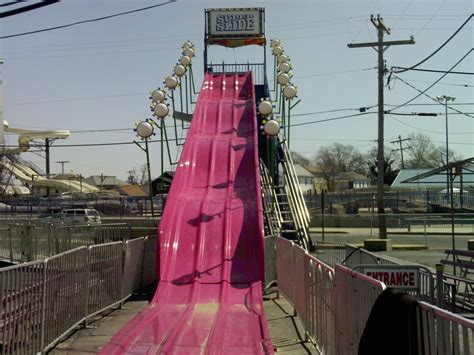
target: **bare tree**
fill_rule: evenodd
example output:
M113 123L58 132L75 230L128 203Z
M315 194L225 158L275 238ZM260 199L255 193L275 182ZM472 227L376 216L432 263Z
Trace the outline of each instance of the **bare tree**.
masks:
M446 153L443 146L438 146L433 143L428 135L421 133L412 133L409 135L410 143L406 150L408 153L408 159L406 163L406 168L436 168L444 165L446 161ZM458 155L449 149L449 161L455 161L460 159Z
M330 191L334 190L335 184L335 178L338 173L345 172L357 172L365 175L367 171L366 159L363 154L359 152L356 148L351 145L345 145L338 143L331 144L333 145L321 147L316 154L314 158L314 164L319 167Z
M298 164L304 167L311 165L311 163L310 159L309 159L303 155L297 152L291 151L291 156L295 164Z

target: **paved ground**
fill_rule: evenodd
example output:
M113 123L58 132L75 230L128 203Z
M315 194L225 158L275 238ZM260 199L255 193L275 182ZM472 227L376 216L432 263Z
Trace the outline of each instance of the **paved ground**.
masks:
M111 311L104 315L96 317L91 323L91 328L78 330L49 353L50 354L59 355L72 354L70 355L89 354L94 354L98 352L102 346L110 340L115 333L120 329L135 315L148 306L148 299L134 299L129 302L128 301L122 309ZM272 341L278 353L295 355L312 354L317 353L311 343L305 342L304 330L298 317L293 315L293 310L290 304L282 297L278 298L276 293L272 293L264 298L264 305Z
M452 249L452 237L450 228L428 228L426 236L422 228L413 228L409 234L406 229L388 229L388 238L391 239L393 244L402 246L419 245L423 245L427 244L428 248L424 250L411 250L407 248L400 250L395 250L388 252L378 252L377 254L385 255L394 258L402 259L406 263L407 261L418 263L434 268L435 264L439 263L441 259L445 259L446 255L444 251L448 249ZM341 243L357 244L362 245L364 239L369 239L371 234L369 228L330 228L325 233L325 241L329 241ZM466 250L468 240L474 239L474 234L472 227L456 228L455 239L455 244L456 248ZM322 234L320 229L311 229L311 236L314 241L318 240L322 240ZM378 238L378 229L372 229L372 238ZM452 267L446 267L445 272L452 273Z

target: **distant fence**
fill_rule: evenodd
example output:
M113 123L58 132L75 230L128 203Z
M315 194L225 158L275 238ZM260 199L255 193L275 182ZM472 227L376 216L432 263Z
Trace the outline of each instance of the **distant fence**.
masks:
M39 260L82 246L101 244L109 242L128 240L131 236L131 227L127 224L109 224L68 226L62 225L35 225L27 222L25 223L17 223L5 224L0 226L0 258L14 262L23 262Z
M92 315L122 304L135 291L157 281L144 270L155 270L156 258L142 257L150 252L146 249L156 245L156 237L146 237L128 241L81 247L48 258L42 261L31 262L0 269L0 354L31 354L48 351L78 326L85 325Z
M469 232L474 234L474 213L454 213L452 222L450 213L386 213L385 217L388 235L394 229L402 229L409 231L427 232L450 228L453 222L456 231L462 228L462 232ZM324 225L325 228L378 228L378 215L376 211L374 213L370 212L355 214L326 214L322 215L314 212L311 216L311 226L320 228Z
M277 281L279 291L284 294L300 317L309 338L315 344L320 354L357 354L358 346L373 304L385 287L383 283L338 264L334 264L334 268L329 266L290 241L282 238L273 238L276 251ZM419 302L418 313L419 354L472 354L474 350L474 322L424 302ZM351 253L354 258L350 263L365 263L369 259L376 260L375 256L362 253ZM267 239L266 248L272 248L271 239ZM274 280L266 279L264 283L269 284ZM267 276L271 278L271 272Z
M149 197L143 197L103 196L96 194L85 194L76 193L67 197L37 197L29 196L25 197L11 196L3 196L1 201L3 204L0 209L0 216L6 216L10 215L21 216L32 216L49 214L53 211L70 208L94 208L103 213L109 216L151 216L151 206ZM153 198L155 215L162 213L163 198L160 194Z
M449 195L444 192L430 191L385 191L384 195L385 201L385 207L395 211L399 211L408 210L416 208L424 208L432 210L434 212L441 207L450 206ZM358 208L371 208L377 192L369 191L357 191L357 188L352 190L326 193L324 196L324 207L330 209L332 205L344 205L348 211L353 211L350 213L357 213ZM455 208L460 209L465 208L470 209L474 209L474 192L465 190L463 194L454 192L453 197ZM321 195L307 194L305 197L308 207L321 208Z

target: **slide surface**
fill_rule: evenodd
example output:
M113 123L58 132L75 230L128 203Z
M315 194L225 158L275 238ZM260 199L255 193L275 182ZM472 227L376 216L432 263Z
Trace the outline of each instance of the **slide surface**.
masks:
M204 79L191 126L170 191L159 230L159 285L151 305L128 323L102 350L101 354L273 354L262 302L262 286L264 279L263 221L257 150L257 129L254 88L251 73L227 74L208 74Z

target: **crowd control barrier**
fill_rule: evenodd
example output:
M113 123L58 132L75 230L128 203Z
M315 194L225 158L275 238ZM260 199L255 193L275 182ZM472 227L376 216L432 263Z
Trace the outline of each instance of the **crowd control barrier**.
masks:
M72 331L78 327L87 325L87 321L94 315L103 311L120 305L135 291L154 282L154 278L143 276L143 270L155 272L156 237L146 237L127 241L126 243L118 242L76 248L40 261L26 263L0 269L0 354L31 354L47 352Z
M474 354L474 321L462 317L433 305L423 302L419 302L418 307L419 311L418 316L418 329L420 341L419 344L419 354Z

